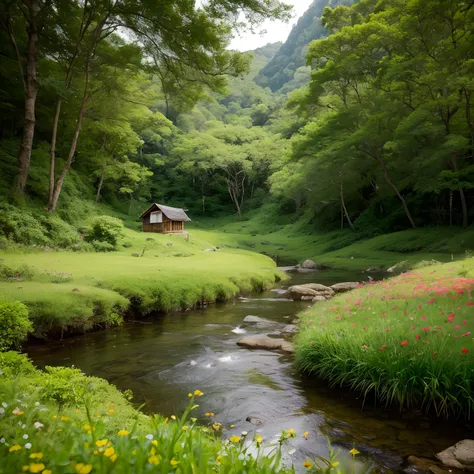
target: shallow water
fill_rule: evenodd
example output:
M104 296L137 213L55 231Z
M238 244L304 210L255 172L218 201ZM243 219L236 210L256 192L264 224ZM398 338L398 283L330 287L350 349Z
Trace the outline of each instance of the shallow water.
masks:
M294 428L299 436L289 442L286 459L300 470L303 461L318 455L328 457L328 436L335 448L345 452L354 444L361 453L358 459L374 463L383 472L403 472L403 458L409 455L430 456L466 437L466 429L462 423L447 424L421 417L417 412L401 413L370 406L355 395L339 389L330 389L324 382L303 377L295 371L290 357L271 352L241 348L235 344L243 335L266 334L277 331L293 321L297 312L307 307L308 302L295 302L280 298L277 289L259 295L211 306L206 309L163 315L144 321L130 322L121 327L71 338L48 345L36 345L28 348L28 354L38 366L51 365L77 366L88 374L105 378L122 389L132 389L137 404L145 404L147 410L161 413L166 416L180 412L187 403L187 394L197 388L206 393L196 414L205 422L204 413L210 410L216 414L214 420L226 425L235 424L235 428L226 430L225 435L239 434L245 429L251 438L257 429L268 442L283 429ZM292 274L292 280L281 284L280 289L303 281L330 284L343 281L361 280L365 275L324 271ZM268 323L243 323L246 315L254 315L267 319ZM253 416L261 422L259 427L245 420ZM301 436L304 431L310 432L307 441Z

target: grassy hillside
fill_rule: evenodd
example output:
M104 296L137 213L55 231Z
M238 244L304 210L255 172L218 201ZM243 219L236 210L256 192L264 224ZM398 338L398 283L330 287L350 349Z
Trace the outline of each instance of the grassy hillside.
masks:
M371 267L387 268L401 261L415 262L434 259L443 262L461 259L474 252L474 228L463 231L458 228L445 227L413 229L372 237L369 232L335 231L325 232L311 230L311 225L304 216L289 223L289 216L278 216L272 208L268 206L249 214L249 218L242 220L231 218L216 220L196 219L192 231L193 235L207 239L215 245L252 250L270 255L277 259L279 265L289 265L300 263L306 259L311 259L318 263L342 269L361 270Z
M105 326L119 323L127 310L142 314L160 310L186 309L198 304L228 299L241 292L258 291L271 285L281 276L272 260L262 255L241 250L225 249L215 251L209 242L192 234L188 242L182 236L164 235L144 233L126 229L119 243L119 251L107 253L33 250L23 248L1 251L3 279L0 283L0 295L6 299L20 301L26 304L38 334L56 332L86 330L97 325Z

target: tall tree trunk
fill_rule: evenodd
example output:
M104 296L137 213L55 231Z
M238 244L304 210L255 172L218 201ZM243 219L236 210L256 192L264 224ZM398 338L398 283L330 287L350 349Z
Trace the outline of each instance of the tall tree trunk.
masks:
M412 227L416 229L416 226L408 208L407 204L405 200L394 183L391 180L387 169L383 160L377 155L377 160L382 168L384 175L385 180L394 191L397 195L401 202L404 209L406 215Z
M19 64L25 94L24 113L24 123L23 134L18 157L18 166L19 170L17 182L17 189L23 195L29 172L36 120L35 113L36 101L38 90L38 84L36 79L37 71L37 49L40 27L38 24L38 18L41 8L38 1L34 0L28 4L29 15L27 32L28 36L26 62L26 74L23 72L22 59L10 24L9 27L9 35L15 50Z
M466 200L464 190L461 186L458 190L460 196L462 208L463 220L463 228L467 230L468 224L468 212ZM457 156L453 155L452 158L452 163L454 172L458 172L457 160Z
M340 191L341 203L344 213L349 224L352 230L355 232L355 228L353 224L347 211L347 209L345 205L343 189L343 183L341 179L340 187Z
M55 155L57 136L58 125L59 121L62 102L62 98L60 95L57 100L55 116L53 124L53 129L51 142L50 155L50 167L49 190L49 195L48 202L51 203L53 199L54 190L55 184Z
M104 180L105 174L105 164L103 164L101 170L101 175L97 190L96 197L96 202L98 202L101 196L101 191Z

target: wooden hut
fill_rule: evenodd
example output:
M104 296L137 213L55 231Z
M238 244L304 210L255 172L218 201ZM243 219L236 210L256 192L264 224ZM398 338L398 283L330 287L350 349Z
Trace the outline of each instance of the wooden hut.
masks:
M143 232L169 233L177 233L184 232L184 222L188 222L192 220L188 217L183 209L166 206L154 202L150 207L141 214L140 218L142 219L143 228Z

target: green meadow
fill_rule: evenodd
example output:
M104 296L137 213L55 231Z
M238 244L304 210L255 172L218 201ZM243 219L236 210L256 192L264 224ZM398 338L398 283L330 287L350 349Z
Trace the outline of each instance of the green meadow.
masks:
M296 339L296 363L301 370L327 381L333 386L349 387L371 401L374 397L387 406L395 404L405 408L421 408L445 417L460 416L470 418L474 411L474 388L472 384L474 369L474 258L469 258L459 262L418 268L394 278L365 285L349 293L339 295L330 301L317 303L301 315L300 332Z
M264 255L236 249L215 249L211 243L192 234L187 242L183 236L142 233L125 228L124 235L119 242L118 251L108 253L34 250L21 248L0 253L4 277L0 284L0 295L7 300L21 301L27 306L37 334L82 331L97 327L105 327L120 323L125 313L142 315L155 311L183 310L202 304L226 300L243 292L260 291L271 286L277 280L283 277L272 260Z

